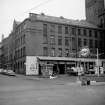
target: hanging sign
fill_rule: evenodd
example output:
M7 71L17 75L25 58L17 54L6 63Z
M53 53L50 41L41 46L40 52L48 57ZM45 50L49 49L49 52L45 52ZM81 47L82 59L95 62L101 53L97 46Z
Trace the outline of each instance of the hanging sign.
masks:
M90 53L90 51L88 47L84 47L86 48L82 48L80 52L80 55L84 57L88 56Z

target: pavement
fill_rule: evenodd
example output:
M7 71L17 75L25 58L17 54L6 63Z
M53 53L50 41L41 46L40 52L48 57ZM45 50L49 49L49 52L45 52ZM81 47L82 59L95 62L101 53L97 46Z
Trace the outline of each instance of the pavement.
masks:
M70 77L65 75L61 75L54 79L45 78L41 78L32 76L28 76L18 75L15 77L10 76L0 75L0 105L105 105L105 84L96 84L88 86L81 86L80 83L77 83L77 78L75 77Z

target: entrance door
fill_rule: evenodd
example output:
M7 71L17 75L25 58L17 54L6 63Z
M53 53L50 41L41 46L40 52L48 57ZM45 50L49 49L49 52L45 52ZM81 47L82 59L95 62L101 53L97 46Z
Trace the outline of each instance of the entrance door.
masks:
M65 65L64 64L60 64L58 65L59 69L59 74L65 74Z

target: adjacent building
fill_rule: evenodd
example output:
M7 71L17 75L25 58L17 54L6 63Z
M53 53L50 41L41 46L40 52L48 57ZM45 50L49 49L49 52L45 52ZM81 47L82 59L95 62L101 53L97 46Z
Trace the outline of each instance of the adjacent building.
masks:
M105 0L85 0L86 14L86 19L87 21L96 25L102 28L105 28Z

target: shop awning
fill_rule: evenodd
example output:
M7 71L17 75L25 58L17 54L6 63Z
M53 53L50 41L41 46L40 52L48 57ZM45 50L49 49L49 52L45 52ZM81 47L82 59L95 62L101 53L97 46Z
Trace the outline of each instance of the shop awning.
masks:
M42 56L38 56L39 60L52 61L75 61L88 62L94 62L98 59L85 58L78 58L64 57L48 57Z

